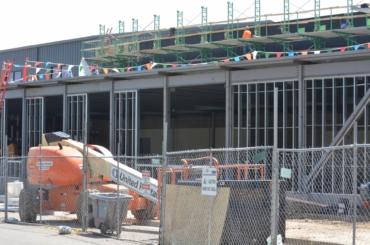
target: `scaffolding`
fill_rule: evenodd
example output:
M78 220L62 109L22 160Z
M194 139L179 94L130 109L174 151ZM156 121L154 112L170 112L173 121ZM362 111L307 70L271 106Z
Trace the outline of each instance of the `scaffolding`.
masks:
M234 6L232 2L227 2L227 20L210 23L208 21L208 8L201 6L201 23L188 26L184 26L184 16L182 11L177 11L176 28L172 28L173 34L161 36L169 29L160 29L160 15L154 15L154 30L138 32L138 19L132 19L132 33L125 33L124 22L119 20L118 34L112 39L110 32L106 30L104 25L99 25L99 40L83 42L81 53L94 52L94 56L84 55L89 60L102 63L118 65L134 65L139 63L141 58L151 56L157 62L161 60L163 55L176 55L176 63L184 63L186 52L198 52L200 59L196 61L207 62L212 61L212 50L221 49L226 50L226 56L229 60L236 56L235 48L248 45L253 46L255 50L263 51L268 44L277 43L281 44L285 56L293 50L292 43L307 40L311 41L315 50L325 50L325 40L330 38L341 37L347 40L348 46L353 46L357 35L370 35L370 29L367 21L365 27L355 27L353 23L354 18L367 18L366 11L358 15L353 15L354 6L352 0L347 0L347 6L321 8L319 0L315 0L313 10L296 12L296 19L297 31L292 33L290 17L289 0L284 0L284 6L283 13L266 15L264 24L261 20L261 0L254 0L254 16L244 18L234 19ZM239 31L244 30L246 24L254 30L254 36L249 39L237 38ZM333 28L333 21L341 21L344 17L348 23L348 28L344 29L338 28ZM275 23L268 21L268 17L282 15L283 21ZM314 19L299 19L299 14L304 14L313 13ZM338 10L343 8L345 13L343 18L339 15L332 15L332 10ZM268 30L273 28L280 29L280 33L271 35ZM199 32L187 33L188 28L199 27ZM225 29L216 29L212 26L225 23ZM330 16L321 17L322 10L330 11ZM309 31L305 30L309 23L313 23L314 29ZM163 40L173 39L163 47ZM194 43L194 37L199 37L199 43ZM145 42L142 46L151 48L140 49L140 43ZM241 21L251 21L244 25L240 26ZM263 26L266 30L263 37L261 32ZM191 43L185 42L188 36ZM146 35L146 38L141 38L141 35ZM361 12L361 8L354 9ZM153 37L148 39L149 35Z

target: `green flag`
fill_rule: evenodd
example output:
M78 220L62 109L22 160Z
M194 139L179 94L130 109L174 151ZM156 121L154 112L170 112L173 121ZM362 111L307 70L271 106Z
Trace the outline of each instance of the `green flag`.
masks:
M269 52L265 52L265 58L269 58L270 54Z

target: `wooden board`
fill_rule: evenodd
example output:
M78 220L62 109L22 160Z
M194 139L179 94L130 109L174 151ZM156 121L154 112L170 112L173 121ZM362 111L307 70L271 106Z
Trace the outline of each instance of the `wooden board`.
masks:
M208 245L208 216L209 198L211 201L211 235L210 233L211 240L209 244L220 244L228 206L230 192L230 188L218 188L216 196L207 196L201 195L201 188L194 186L172 185L166 185L165 230L164 244L187 244Z

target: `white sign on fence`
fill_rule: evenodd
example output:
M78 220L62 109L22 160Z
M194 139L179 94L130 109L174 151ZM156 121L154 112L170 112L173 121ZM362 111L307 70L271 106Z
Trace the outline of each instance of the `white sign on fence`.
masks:
M142 173L142 189L143 191L142 190L143 195L149 195L150 193L150 171L143 170Z
M207 195L216 196L217 192L217 178L216 174L217 172L216 168L209 167L207 168L203 168L202 171L202 195Z
M281 168L280 176L284 178L290 179L291 177L291 171L292 173L291 169L283 168Z

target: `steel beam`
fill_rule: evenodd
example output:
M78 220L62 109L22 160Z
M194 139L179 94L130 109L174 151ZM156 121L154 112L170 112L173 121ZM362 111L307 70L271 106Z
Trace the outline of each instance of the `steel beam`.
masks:
M357 120L362 114L365 108L369 102L370 100L370 89L368 89L368 90L354 110L350 116L345 122L339 132L338 132L329 146L330 147L337 146L340 144L347 133L352 127ZM306 179L306 184L307 190L321 170L322 170L326 163L332 155L334 153L334 149L329 151L323 154L318 163L313 167L311 171L308 175Z
M109 101L110 105L109 112L109 148L111 152L115 155L117 155L117 152L115 151L116 147L114 141L115 143L115 122L114 118L115 108L115 100L114 87L115 83L112 81L110 81L110 84L109 89L110 87L109 96Z

